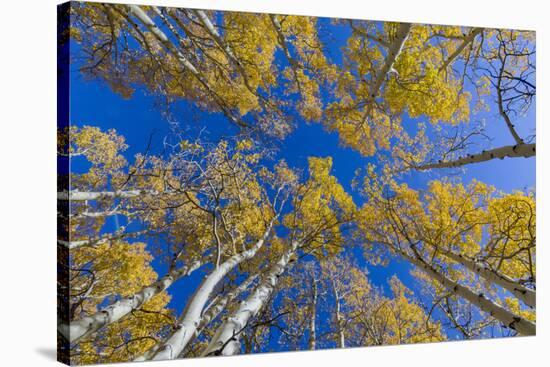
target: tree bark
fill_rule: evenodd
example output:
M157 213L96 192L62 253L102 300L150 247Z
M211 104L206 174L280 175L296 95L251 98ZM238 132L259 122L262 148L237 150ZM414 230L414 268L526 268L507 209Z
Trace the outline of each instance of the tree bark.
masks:
M302 96L304 95L302 89L300 81L298 76L298 72L299 66L295 59L291 55L288 43L282 29L281 23L279 21L276 15L270 15L271 22L277 34L278 42L281 47L286 58L290 65L297 88L300 95Z
M237 65L241 68L242 66L239 60L237 59L232 50L224 41L212 22L211 22L206 13L202 10L193 10L193 11L199 19L200 21L214 40L218 45L231 60L231 61ZM246 76L243 71L243 77L247 77Z
M248 277L243 283L213 304L203 315L199 324L198 329L199 334L208 325L225 309L228 304L242 293L258 278L259 274L253 274Z
M334 280L331 277L331 284L333 291L334 296L336 305L335 310L335 314L337 326L337 343L339 348L345 348L345 337L343 325L343 319L341 313L340 296Z
M370 91L370 97L373 101L377 96L384 80L385 80L387 73L392 69L395 62L400 54L407 39L409 35L412 25L409 23L400 23L399 28L392 43L389 45L386 56L385 61L382 67L379 71L373 84Z
M507 327L515 330L522 335L536 335L536 325L532 322L521 317L509 311L490 300L481 293L477 294L467 287L461 285L445 276L421 259L410 255L402 250L392 247L398 253L407 260L424 271L428 275L438 282L454 294L468 301L483 311L488 313Z
M146 191L138 190L130 190L126 191L116 191L90 192L72 191L68 192L66 191L58 192L57 196L58 200L71 201L87 201L103 199L112 198L112 199L119 198L121 199L126 198L133 198L141 195L147 192Z
M197 330L191 339L188 343L188 346L201 334L204 329L224 311L228 304L236 298L250 286L257 278L259 274L253 274L237 287L218 300L205 311L197 327ZM163 343L159 343L144 354L134 359L134 361L145 361L151 358ZM181 359L185 352L185 348L179 356Z
M151 358L151 360L166 360L176 358L188 344L195 333L200 322L203 310L215 287L226 275L238 265L244 261L253 257L262 246L269 236L275 217L274 217L269 224L260 240L251 248L239 254L233 256L221 264L205 279L192 297L190 302L181 316L177 331L166 340L158 349Z
M418 166L413 166L414 169L419 170L426 170L440 168L455 168L469 164L487 161L498 158L503 159L507 157L515 158L520 157L528 158L536 155L536 143L531 144L521 144L510 146L505 146L481 152L481 153L470 155L451 161L434 163Z
M451 251L442 251L443 254L453 260L463 265L473 272L478 274L486 280L507 290L528 306L532 308L536 308L536 292L533 290L526 287L503 275L498 273L482 264L476 262L460 254L457 254Z
M505 70L505 62L504 60L500 71L496 88L497 90L497 102L499 110L499 113L504 120L509 131L516 143L520 145L524 143L523 139L519 136L508 114L505 110L503 104L503 91L501 86L502 82L503 74Z
M440 72L447 69L450 64L460 55L467 46L473 42L477 35L481 34L485 30L482 28L474 28L468 35L463 38L463 41L457 48L445 61L439 70Z
M310 330L309 339L308 345L310 350L316 350L316 313L318 293L317 287L317 283L315 279L314 280L312 274L312 289L311 300L310 321L309 332Z
M175 56L183 67L185 69L190 72L205 89L219 106L222 111L232 122L241 127L247 127L247 125L240 119L234 116L217 93L212 88L205 78L200 73L194 65L190 62L188 58L183 55L176 46L175 47L166 35L155 23L139 5L128 5L129 12L136 17L155 37L167 50Z
M86 211L81 213L71 215L69 220L76 220L82 218L89 218L93 219L98 218L104 218L113 216L118 215L123 216L130 217L132 214L127 211L123 210L109 210L105 211L95 212L90 212Z
M191 10L198 18L201 23L206 29L217 45L237 68L242 77L243 82L249 92L257 97L261 106L273 105L270 101L253 87L250 82L249 77L242 62L238 58L235 54L231 46L225 41L207 15L204 10Z
M126 297L99 311L94 314L78 320L72 321L69 325L63 324L58 325L58 330L70 343L75 343L103 327L113 323L119 320L140 307L149 300L158 294L165 290L175 282L185 276L189 275L204 264L200 261L194 261L191 265L180 268L169 273L155 282L143 288L132 296Z
M58 239L57 242L71 250L82 247L90 247L99 246L106 243L113 241L118 240L125 238L134 238L146 233L148 232L144 230L140 231L128 233L123 232L118 234L104 236L90 239L86 240L68 241Z
M251 319L259 313L270 297L276 286L279 278L285 270L297 248L299 243L293 241L290 249L285 252L278 262L273 265L265 275L261 282L245 301L241 303L238 309L231 315L226 320L217 330L206 349L201 356L222 355L237 355L240 351L240 334L247 326Z

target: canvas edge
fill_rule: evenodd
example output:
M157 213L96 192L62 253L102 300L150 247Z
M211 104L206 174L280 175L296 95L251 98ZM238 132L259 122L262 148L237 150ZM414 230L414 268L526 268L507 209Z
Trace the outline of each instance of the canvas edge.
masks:
M70 16L71 2L65 2L57 6L57 113L58 151L61 149L59 136L60 132L68 128L70 124L70 75L69 71L70 59ZM61 244L58 240L69 241L69 201L57 199L57 206L57 323L69 323L69 249ZM57 154L57 192L69 191L70 162L68 156ZM71 364L70 351L70 342L57 331L57 361L69 365Z

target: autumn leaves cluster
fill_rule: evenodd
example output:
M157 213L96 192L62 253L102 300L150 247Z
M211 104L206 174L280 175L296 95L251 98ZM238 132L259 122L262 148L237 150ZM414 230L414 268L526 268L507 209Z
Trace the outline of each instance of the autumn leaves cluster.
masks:
M535 143L515 121L528 112L535 97L534 35L530 32L476 28L344 20L322 22L316 18L103 4L72 4L71 9L71 40L79 45L80 71L87 77L101 80L126 99L140 87L157 97L163 113L169 114L171 104L186 100L204 112L214 114L235 135L213 142L177 131L161 153L146 151L129 158L125 141L116 131L78 124L58 131L58 155L83 162L84 169L70 174L70 186L57 193L68 235L58 239L58 249L69 252L68 261L60 265L69 276L60 286L65 297L58 327L60 344L73 363L156 360L253 352L442 341L450 337L471 338L535 333L536 233L535 195L529 191L500 192L481 182L462 183L444 178L432 181L425 190L415 190L402 182L409 171L454 169L495 159L521 159L535 156ZM358 203L334 175L331 158L309 157L307 167L299 169L276 157L286 138L301 123L318 123L338 136L341 144L365 156L375 156L379 166L362 167L354 186L362 200ZM411 266L417 284L415 293L396 277L389 280L390 292L372 286L357 254L370 264L383 264L395 258ZM488 144L484 127L473 117L488 110L509 140L496 148ZM348 41L339 49L330 48L331 32L345 32ZM177 298L172 291L175 284L184 284L194 291ZM331 315L320 328L319 312ZM404 123L422 119L413 130ZM199 282L189 282L195 272L202 274ZM177 313L169 303L172 297L178 300Z

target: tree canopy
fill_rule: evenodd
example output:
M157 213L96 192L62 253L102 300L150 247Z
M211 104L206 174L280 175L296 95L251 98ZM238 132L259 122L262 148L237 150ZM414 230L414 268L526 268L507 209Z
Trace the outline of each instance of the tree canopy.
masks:
M59 262L59 288L68 311L59 313L58 335L61 351L72 364L154 360L247 353L402 344L536 334L536 200L532 162L536 154L534 113L536 91L535 34L531 31L215 11L77 2L68 7L72 82L81 92L92 85L112 101L138 101L134 117L153 109L163 135L124 117L131 115L94 110L89 114L96 121L70 121L58 129L58 156L70 166L68 175L59 172L59 222L58 251L65 260ZM518 164L527 167L528 176L511 179ZM78 117L79 91L72 93Z

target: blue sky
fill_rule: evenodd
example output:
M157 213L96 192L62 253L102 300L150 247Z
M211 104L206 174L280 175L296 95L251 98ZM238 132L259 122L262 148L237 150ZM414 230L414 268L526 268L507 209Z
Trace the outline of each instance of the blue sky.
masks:
M72 64L71 83L70 122L76 126L90 125L106 129L113 128L126 139L129 148L125 154L131 162L133 155L145 151L151 133L154 133L152 149L158 152L161 148L162 140L169 132L169 124L155 104L155 98L139 87L132 98L127 100L112 92L105 84L98 80L84 80L77 70L79 63ZM292 168L306 168L308 156L331 156L333 160L333 173L353 196L355 201L360 204L362 200L358 193L351 190L351 183L357 169L376 162L375 158L365 158L355 151L339 145L337 134L325 131L320 123L307 124L298 120L296 129L280 144L285 147L277 154L277 158L284 158ZM535 187L535 159L516 159L495 160L466 167L465 173L460 177L464 183L476 179L493 185L502 191L522 190ZM234 130L229 124L223 115L199 112L187 102L183 101L172 107L172 114L181 125L198 123L193 119L198 117L201 124L219 133L233 134ZM415 283L409 273L411 268L407 263L400 261L392 261L387 267L368 266L370 282L388 291L387 282L392 275L396 274L409 287L416 288ZM193 274L189 281L177 283L171 288L172 299L171 306L179 312L194 289L189 284L197 285L207 269L204 269ZM488 132L495 140L491 143L495 146L514 143L505 127L504 122L495 116L495 111L478 116L486 119ZM327 20L322 20L321 24L326 27L331 27L333 35L329 41L329 52L337 63L341 62L339 49L345 44L347 33L342 28L329 25ZM423 188L429 180L440 177L446 173L442 170L435 172L414 172L406 176L405 181L414 188ZM534 125L534 107L518 125L520 133L533 134L529 127ZM78 172L86 166L76 158L71 169ZM153 267L162 275L167 267L156 260ZM405 117L403 123L406 128L412 128L417 122ZM354 255L360 256L360 251L354 250ZM78 47L73 47L73 52L78 53Z

